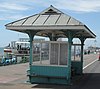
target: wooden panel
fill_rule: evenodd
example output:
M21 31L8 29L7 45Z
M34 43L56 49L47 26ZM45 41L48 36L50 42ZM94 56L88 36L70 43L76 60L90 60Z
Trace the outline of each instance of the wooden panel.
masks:
M42 66L36 65L32 65L31 68L31 73L34 73L31 75L39 75L43 76L41 75L46 76L50 76L55 77L53 76L57 77L55 76L60 77L66 77L67 79L68 71L68 67L66 65L66 67L52 66Z

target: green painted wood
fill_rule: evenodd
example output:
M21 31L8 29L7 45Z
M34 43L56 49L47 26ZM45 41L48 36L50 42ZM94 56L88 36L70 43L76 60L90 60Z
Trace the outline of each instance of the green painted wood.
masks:
M63 66L45 66L33 65L31 66L30 75L30 82L33 83L48 83L63 84L68 84L68 67L67 66L61 67Z
M29 63L31 67L33 60L33 36L32 35L28 36L30 37L30 60Z
M42 83L49 84L66 84L64 85L68 84L68 80L67 79L63 79L59 78L60 79L55 78L57 79L53 78L48 78L36 77L33 78L32 76L30 79L30 83L35 84L40 83L44 84Z
M35 35L38 31L29 31L31 30L25 32L28 34L28 35L30 39L30 59L29 64L31 67L33 60L33 39Z
M80 69L81 67L80 74L84 73L83 72L83 53L84 47L83 49L84 43L84 41L87 39L83 37L80 37L81 45L81 64Z
M57 76L62 77L60 76L65 77L67 78L68 72L68 67L52 66L42 66L36 65L32 65L31 68L32 69L31 72L32 73L38 75L52 76L56 76L55 77ZM33 73L33 72L34 72L35 73Z
M81 68L80 74L84 73L83 72L83 43L81 43L81 64L80 68Z
M71 47L72 41L73 37L72 39L72 34L70 30L67 35L68 35L68 80L70 85L71 79Z
M82 68L81 70L82 63L81 65L81 61L73 61L71 62L72 68L73 68L76 75L79 74L81 74Z

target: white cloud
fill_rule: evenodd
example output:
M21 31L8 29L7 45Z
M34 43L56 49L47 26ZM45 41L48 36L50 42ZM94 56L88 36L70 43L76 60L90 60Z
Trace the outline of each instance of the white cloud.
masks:
M17 1L13 0L2 0L0 4L0 12L6 12L6 10L8 14L10 12L23 11L39 7L43 8L41 7L46 7L46 8L50 6L50 5L54 5L53 6L58 8L59 9L70 10L78 12L99 12L100 10L100 0L15 0Z
M39 1L37 0L33 0L33 3L36 3L38 5L42 5L39 7L43 6L47 6L46 7L49 5L52 5L57 7L58 8L62 9L75 11L78 12L100 12L100 0L43 0Z
M44 7L46 8L50 6L50 5L54 5L52 6L59 8L57 9L71 10L77 12L100 12L100 1L98 0L39 0L41 1L35 0L16 0L18 1L10 0L2 0L1 4L0 5L0 12L2 16L0 16L0 20L5 20L10 19L14 20L13 19L15 20L20 18L24 16L25 18L26 14L27 13L22 12L26 10L29 11L29 10L31 11L32 9L40 7L40 8ZM13 14L12 16L8 16L12 14ZM3 15L2 13L3 11Z
M100 1L98 0L51 0L53 1L49 0L39 0L41 1L35 0L16 0L18 1L9 0L9 3L7 0L3 0L5 1L1 2L0 7L0 11L3 10L1 11L8 10L26 10L30 8L30 7L33 8L33 6L39 6L39 7L51 5L51 4L59 8L64 9L76 11L89 12L100 11Z
M29 8L26 6L14 3L8 2L3 2L5 3L1 3L0 6L0 11L3 10L27 10Z
M0 17L0 21L9 20L16 20L26 17L25 15L13 15L11 16L7 15L9 16Z
M15 20L23 17L27 15L24 15L23 11L24 13L24 11L29 9L30 7L25 4L21 2L21 0L14 1L12 0L6 1L8 0L2 0L0 4L0 15L1 13L0 17L0 21L7 20ZM28 3L27 1L26 3ZM22 0L22 1L23 1L24 0Z
M6 19L14 20L25 17L24 15L16 15L12 16L8 16Z
M76 11L81 12L99 12L100 10L100 1L98 0L62 0L58 1L56 0L57 2L56 1L55 5L60 8L65 9Z

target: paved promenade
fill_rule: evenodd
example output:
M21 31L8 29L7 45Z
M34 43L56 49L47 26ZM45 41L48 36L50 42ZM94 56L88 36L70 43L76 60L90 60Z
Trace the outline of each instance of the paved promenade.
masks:
M100 61L96 61L92 64L88 66L87 65L91 63L95 60L97 59L98 55L96 54L92 54L88 55L85 55L84 58L84 62L83 64L85 68L84 69L84 74L81 76L76 76L77 80L76 78L75 82L73 77L73 82L71 86L59 85L55 85L39 84L31 84L24 82L27 81L28 79L26 75L26 71L28 68L28 63L22 64L13 65L0 67L0 89L99 89L100 87ZM88 67L85 67L86 66Z

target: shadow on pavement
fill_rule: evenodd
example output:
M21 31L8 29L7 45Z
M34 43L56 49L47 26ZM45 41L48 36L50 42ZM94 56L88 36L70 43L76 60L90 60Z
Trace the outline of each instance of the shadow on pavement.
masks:
M41 89L100 89L100 73L84 73L84 74L80 76L76 76L72 78L72 85L68 86L70 85L59 85L53 84L55 85L49 84L37 84L36 86L32 86L32 88Z
M65 85L60 85L56 84L58 85L54 84L39 84L31 88L42 89L66 89L67 86Z

